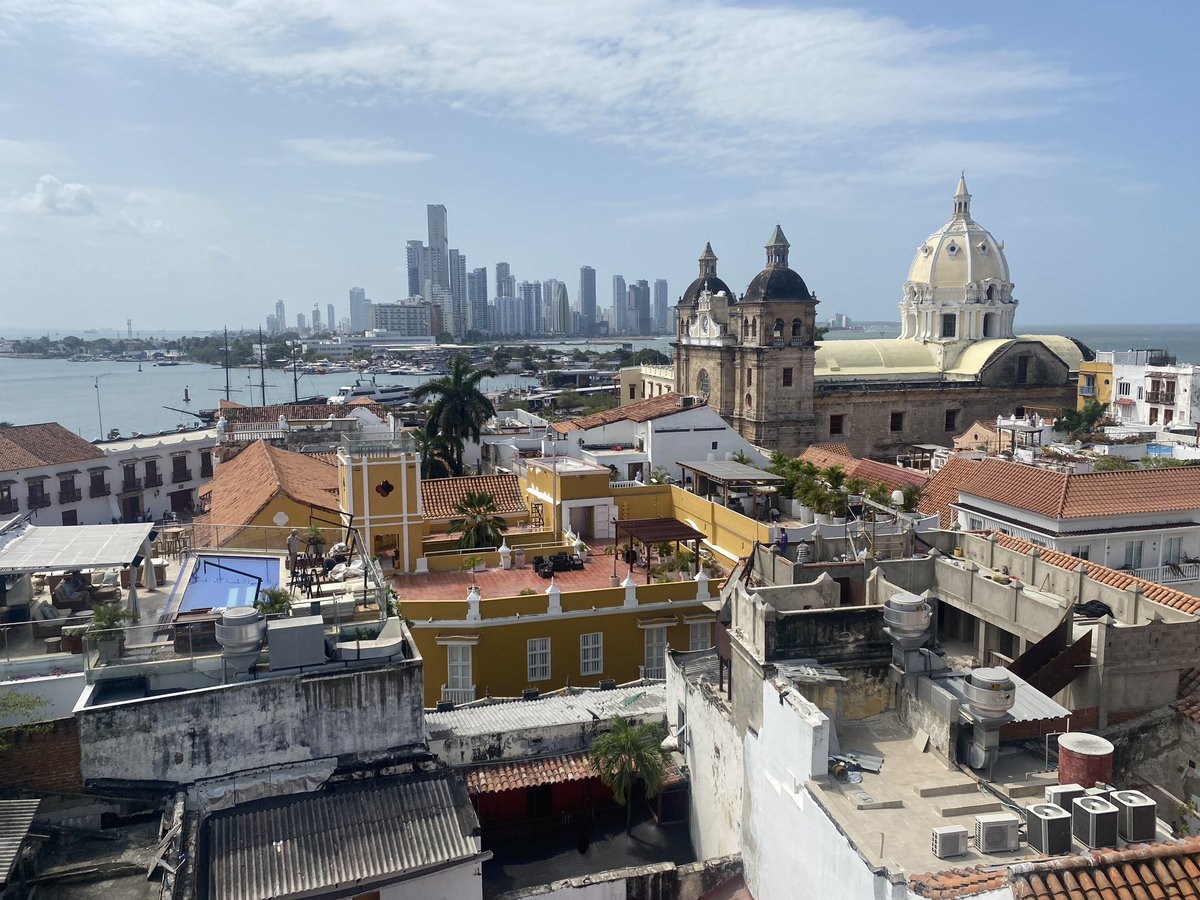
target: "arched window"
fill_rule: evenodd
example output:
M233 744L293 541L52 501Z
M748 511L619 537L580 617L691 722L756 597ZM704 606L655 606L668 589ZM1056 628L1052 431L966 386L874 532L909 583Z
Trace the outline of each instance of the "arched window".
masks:
M802 320L798 318L792 320L791 335L794 339L802 336Z
M750 321L744 317L742 320L742 335L744 339L749 337L750 331Z
M996 337L997 329L997 314L993 313L986 313L983 320L983 336L986 338ZM993 289L989 287L989 295Z
M772 333L772 337L775 339L782 339L784 334L785 324L783 318L777 318L774 323Z
M709 396L711 386L709 376L706 370L701 369L697 376L697 392L699 396L706 398Z
M989 302L995 299L996 286L994 284L988 286L986 293L986 297Z
M747 386L751 386L753 383L753 369L750 367L746 367L746 382Z
M758 328L757 317L753 317L751 321L751 334L752 338L757 339L758 333Z

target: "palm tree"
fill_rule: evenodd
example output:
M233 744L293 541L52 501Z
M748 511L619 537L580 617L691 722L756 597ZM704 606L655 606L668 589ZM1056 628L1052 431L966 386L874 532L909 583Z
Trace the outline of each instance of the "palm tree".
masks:
M457 545L459 549L473 549L498 547L503 539L503 532L507 530L507 522L503 517L496 515L496 505L492 495L480 492L469 492L453 507L457 518L450 520L448 527L450 533L461 533Z
M611 789L618 804L627 806L626 835L630 834L632 823L632 792L639 780L644 784L646 798L653 798L661 791L664 779L666 760L660 745L663 738L662 726L649 723L633 726L621 716L616 716L610 731L596 738L590 750L590 761L602 782Z
M421 456L421 474L423 478L433 478L450 477L454 475L455 455L455 442L440 434L432 434L425 428L415 429L414 435L417 449ZM461 444L457 452L461 455Z
M463 474L462 456L464 443L468 439L479 441L484 421L495 415L494 406L478 387L482 379L497 375L491 368L474 368L466 354L458 354L451 361L448 374L424 383L413 390L413 397L417 402L432 401L427 414L426 429L430 434L443 436L452 442L451 455L455 475Z

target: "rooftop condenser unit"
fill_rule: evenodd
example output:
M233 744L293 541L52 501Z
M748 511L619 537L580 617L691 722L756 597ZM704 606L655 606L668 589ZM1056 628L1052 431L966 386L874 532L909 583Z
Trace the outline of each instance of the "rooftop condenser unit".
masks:
M1046 787L1044 793L1044 799L1046 803L1056 805L1070 812L1073 808L1073 802L1076 798L1084 796L1085 790L1081 785L1073 783L1067 784L1053 784Z
M1141 843L1155 841L1157 834L1156 802L1142 792L1134 790L1118 790L1111 793L1109 800L1118 809L1118 833L1129 843Z
M1030 805L1027 809L1027 829L1029 845L1043 855L1057 855L1070 852L1072 843L1072 815L1067 810L1053 803L1039 803Z
M976 847L982 853L993 853L1017 850L1019 844L1019 834L1020 818L1016 815L1009 813L995 813L976 816Z
M932 828L932 851L935 856L942 859L967 854L968 832L964 826L943 826Z
M1107 800L1101 798L1084 796L1076 799L1073 805L1073 836L1091 849L1110 848L1117 846L1119 813L1117 807Z

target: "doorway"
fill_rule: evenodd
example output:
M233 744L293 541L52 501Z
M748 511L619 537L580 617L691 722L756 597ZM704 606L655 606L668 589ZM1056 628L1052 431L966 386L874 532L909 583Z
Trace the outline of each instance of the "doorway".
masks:
M123 523L131 523L140 521L143 514L143 509L142 498L140 494L132 494L134 495L125 496L120 499L120 506Z

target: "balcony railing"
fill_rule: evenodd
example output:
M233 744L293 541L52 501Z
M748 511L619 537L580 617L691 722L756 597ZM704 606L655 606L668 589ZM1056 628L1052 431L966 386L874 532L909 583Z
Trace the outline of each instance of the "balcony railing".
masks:
M91 484L89 488L89 497L94 498L106 496L110 495L111 491L110 485L106 482L101 484Z
M1149 391L1146 395L1146 400L1151 403L1167 405L1174 405L1176 395L1173 392L1169 393L1164 391Z
M60 489L58 497L60 504L74 503L82 500L82 488Z
M1096 389L1094 385L1081 385L1079 388L1079 395L1085 397L1094 397L1096 393Z
M467 688L451 688L443 685L441 689L441 697L442 701L456 704L460 704L472 702L476 699L476 687L473 685Z
M121 490L124 492L136 491L142 489L142 480L139 478L133 477L135 478L124 478L122 481L122 485Z
M640 666L640 677L645 680L665 680L665 664L657 666Z
M1147 567L1134 569L1131 574L1139 578L1163 584L1193 581L1200 581L1200 564L1192 563L1181 563L1152 567Z
M145 487L158 487L163 485L163 478L161 474L157 473L152 474L147 474L144 479L144 483Z
M35 510L51 506L51 500L50 496L45 494L39 495L32 494L28 496L27 505L30 510Z
M192 479L192 474L190 469L177 469L172 471L172 483L178 484Z
M0 514L16 514L19 510L19 500L15 498L9 498L7 499L0 499Z
M200 470L200 478L211 478L213 475L213 467L211 463L206 464L202 463Z

